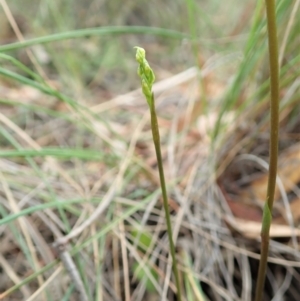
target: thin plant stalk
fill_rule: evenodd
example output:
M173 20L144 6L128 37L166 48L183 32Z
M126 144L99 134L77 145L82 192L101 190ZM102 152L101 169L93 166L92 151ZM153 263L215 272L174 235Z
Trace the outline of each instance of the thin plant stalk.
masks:
M155 106L155 101L154 94L152 91L152 86L155 80L155 76L147 61L145 57L145 50L139 47L135 47L137 50L136 55L136 59L139 64L138 71L138 75L140 76L141 80L143 94L145 95L147 102L149 106L151 117L151 125L153 140L155 148L159 172L160 182L162 192L163 204L166 220L167 226L167 230L169 241L169 247L172 259L172 266L176 284L177 290L177 297L178 301L182 301L181 294L181 288L178 269L175 254L175 247L172 235L172 230L170 214L168 203L167 191L166 186L163 167L161 151L159 130Z
M268 29L269 53L270 75L270 85L271 95L270 108L271 112L270 119L270 143L269 176L268 181L267 196L263 212L263 216L261 232L261 256L259 268L256 288L255 301L261 301L262 299L265 280L266 275L267 261L269 246L270 235L269 235L272 218L272 210L273 206L277 172L278 150L279 115L279 73L278 50L276 19L276 9L275 0L265 0L266 5L266 9Z

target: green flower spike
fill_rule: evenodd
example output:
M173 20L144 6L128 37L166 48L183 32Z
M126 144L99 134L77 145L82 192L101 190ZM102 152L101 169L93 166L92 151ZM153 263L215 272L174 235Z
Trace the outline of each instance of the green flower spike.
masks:
M149 106L153 105L153 98L152 87L155 80L155 76L153 71L150 67L149 63L146 59L146 53L144 49L139 47L133 47L137 49L136 54L136 59L139 64L137 72L139 76L141 79L142 90L147 100Z

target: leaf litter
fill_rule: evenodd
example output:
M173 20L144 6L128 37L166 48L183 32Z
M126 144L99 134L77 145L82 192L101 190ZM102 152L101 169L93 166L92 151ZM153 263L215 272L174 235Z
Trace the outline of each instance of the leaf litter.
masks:
M83 98L90 111L74 111L66 104L27 87L6 87L1 89L1 97L68 115L68 120L17 105L1 104L12 124L1 118L7 139L18 148L36 150L36 157L1 158L2 186L8 187L5 195L1 189L2 216L6 216L34 206L55 202L57 207L44 209L23 216L24 224L18 224L19 217L9 224L0 226L1 240L6 243L1 252L1 300L28 298L34 294L40 300L46 300L45 292L50 292L58 301L71 286L70 272L64 273L58 263L39 276L34 273L57 258L57 251L51 247L52 243L82 225L104 200L113 182L116 186L105 209L94 223L83 229L68 247L73 251L82 246L76 254L85 265L91 293L99 288L104 300L123 300L129 289L132 300L166 300L174 300L174 284L172 278L168 287L168 252L164 219L158 185L155 157L145 102L138 89L95 105L95 99ZM258 124L263 121L261 111L254 106L237 118L235 112L227 112L223 119L227 125L224 142L212 153L211 136L219 115L219 100L225 92L227 82L218 81L215 70L209 64L202 72L205 94L213 110L205 111L196 67L154 83L163 147L162 151L168 180L169 202L173 215L181 274L195 299L200 300L251 300L258 261L260 223L267 182L267 173L262 163L253 157L267 159L268 145L266 138L269 127L265 122L259 129ZM272 240L267 288L279 296L287 295L288 300L299 300L297 285L299 281L299 251L294 244L298 242L300 210L299 187L300 183L299 132L299 121L292 120L293 110L292 105L285 110L286 119L282 121L281 136L286 137L281 144L278 174L284 190L277 187L275 211L271 233ZM37 155L49 146L60 148L89 148L97 150L111 159L83 161L73 157L65 159L53 157L41 158ZM139 247L136 236L144 237L149 232L154 236L145 249ZM24 236L33 249L26 249L16 233L22 229L28 231ZM81 198L81 203L64 205L65 200ZM14 286L34 274L32 281L24 282L20 288ZM28 251L34 261L33 265L26 264ZM145 269L140 275L133 267L137 264ZM78 300L78 296L74 291L69 300ZM255 139L247 139L249 133L254 133ZM130 279L129 283L125 281L126 274ZM242 94L241 102L247 97ZM11 292L7 291L12 287L16 288ZM288 202L284 202L283 192ZM10 150L11 144L4 147ZM34 265L40 266L34 271ZM292 221L288 216L290 210Z

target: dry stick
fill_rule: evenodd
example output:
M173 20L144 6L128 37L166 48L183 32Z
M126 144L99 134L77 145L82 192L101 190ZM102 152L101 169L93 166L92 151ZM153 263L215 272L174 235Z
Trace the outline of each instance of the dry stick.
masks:
M77 267L68 251L65 250L65 246L58 246L59 256L64 265L64 266L72 280L72 281L76 288L79 294L79 300L82 301L88 301L88 297L82 280L78 271Z
M45 288L55 281L61 272L62 270L62 266L60 265L49 278L45 281L43 285L38 288L30 297L26 298L26 301L31 301L38 300L38 296L45 291ZM53 300L61 300L61 298L58 299L58 298L52 295L52 301ZM49 289L51 289L50 287ZM52 294L52 290L51 293Z
M113 288L118 299L121 299L120 274L119 254L119 249L118 251L119 245L119 240L115 237L113 237L112 240L112 259L114 279L113 280Z
M129 268L128 258L127 254L126 243L125 228L123 220L121 220L119 224L120 238L121 246L121 250L123 265L124 288L125 294L125 301L130 301L131 299L130 293ZM120 206L120 204L119 203L117 207L119 212L121 213Z
M261 257L256 288L255 301L261 301L262 298L265 280L270 237L269 234L272 218L272 212L276 182L277 171L278 149L279 114L279 74L278 51L277 39L276 16L276 9L275 0L266 0L266 8L268 29L269 51L270 77L270 81L271 99L270 104L271 110L270 127L270 148L269 171L267 194L266 202L264 207L261 234Z
M137 49L136 54L136 59L139 64L138 70L138 74L141 79L142 91L146 99L149 106L151 117L151 125L153 140L155 148L159 172L162 195L167 227L167 231L170 245L169 247L172 258L173 271L175 278L177 290L177 297L178 301L182 300L181 292L181 288L175 253L175 247L174 242L172 236L172 230L170 214L165 180L162 159L160 143L160 138L156 112L155 107L155 102L154 93L152 92L152 88L155 78L153 71L150 67L145 57L145 49L138 47L134 47Z

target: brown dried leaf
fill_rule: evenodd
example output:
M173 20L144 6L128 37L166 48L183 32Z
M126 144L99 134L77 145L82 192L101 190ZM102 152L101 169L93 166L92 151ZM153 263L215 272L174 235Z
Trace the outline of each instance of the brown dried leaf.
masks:
M256 207L247 205L242 202L236 202L229 199L227 199L227 203L233 214L236 218L249 221L257 221L257 222L261 221L262 217L262 213L260 209Z
M293 199L290 204L290 208L293 218L293 220L296 225L299 224L300 220L300 198L295 198L297 199ZM281 224L287 224L287 220L285 216L285 210L284 206L281 206L281 208L280 212L282 212L282 216L278 217L279 218L274 219L275 222Z
M279 159L278 170L278 174L283 184L286 193L289 193L300 181L300 143L299 143L289 148L284 152L283 152ZM266 194L268 181L268 172L259 178L252 182L250 186L247 190L243 192L241 198L251 198L260 201L265 201ZM280 197L280 192L277 184L275 191L275 200L278 200Z
M233 229L241 234L246 238L255 239L260 237L261 229L261 223L247 220L239 219L230 220L232 219L226 219L226 221ZM300 230L298 229L293 229L289 226L285 225L282 225L272 224L270 230L270 237L273 238L285 237L289 237L293 235L300 236Z

